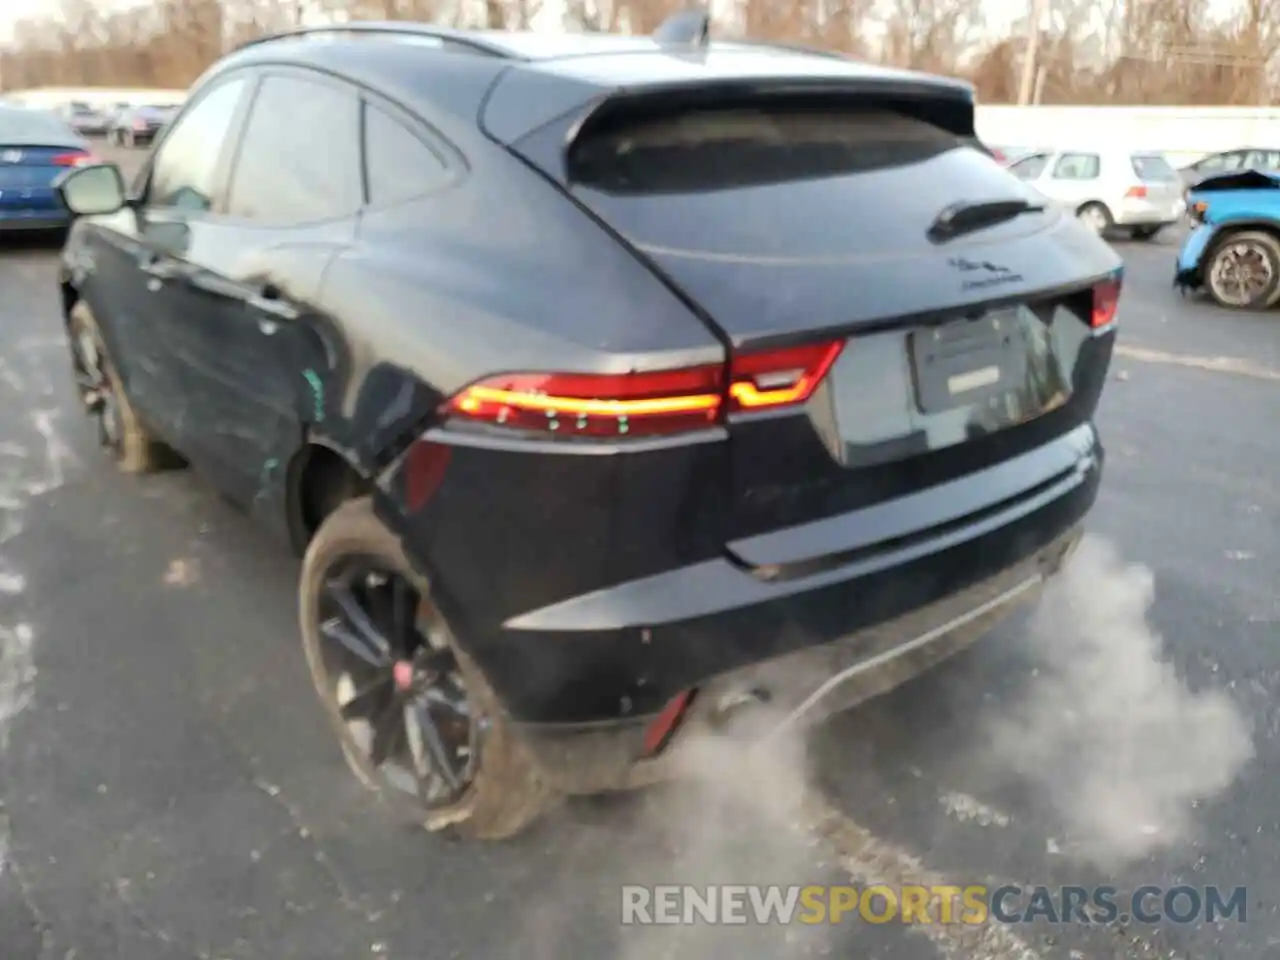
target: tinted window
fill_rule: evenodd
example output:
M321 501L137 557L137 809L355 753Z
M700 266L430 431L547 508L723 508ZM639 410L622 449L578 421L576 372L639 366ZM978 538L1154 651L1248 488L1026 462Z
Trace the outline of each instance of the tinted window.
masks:
M147 200L153 206L209 211L215 200L217 167L220 153L231 133L231 126L246 83L245 79L235 79L220 85L201 98L173 127L156 155Z
M291 77L267 77L255 97L231 183L229 202L230 215L277 224L298 224L349 215L359 208L362 198L359 146L359 98L352 92L318 82Z
M615 116L604 125L586 129L571 147L567 171L574 195L634 242L661 248L737 257L823 258L874 254L889 248L926 244L927 229L949 205L976 197L1042 202L1040 197L991 158L938 127L907 116L845 102L801 100L740 107L695 108L652 115Z
M1020 160L1009 167L1010 171L1022 179L1034 179L1039 177L1043 172L1047 164L1048 158L1043 155L1037 155Z
M1244 154L1240 152L1232 152L1211 156L1200 161L1196 165L1197 171L1206 174L1239 169L1242 165L1245 158Z
M382 205L416 197L435 189L445 182L448 172L442 157L423 141L386 113L371 105L366 105L365 158L371 204Z
M1280 169L1280 151L1272 150L1256 150L1249 153L1247 165L1256 169L1271 170Z
M1131 159L1133 169L1139 178L1145 182L1174 182L1180 179L1178 173L1163 157L1156 155L1135 155Z
M1088 180L1096 178L1099 174L1100 168L1100 161L1098 155L1086 154L1063 154L1058 160L1054 168L1053 176L1058 179L1075 180Z

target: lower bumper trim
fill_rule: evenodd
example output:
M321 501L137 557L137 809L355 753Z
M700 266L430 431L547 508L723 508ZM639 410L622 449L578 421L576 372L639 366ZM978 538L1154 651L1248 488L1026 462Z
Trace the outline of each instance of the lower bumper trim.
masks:
M954 633L994 612L1002 611L1025 599L1030 592L1039 588L1044 583L1044 574L1037 572L1011 588L961 615L935 627L895 648L884 651L846 668L825 681L778 723L766 738L766 742L773 741L794 729L830 695L844 684L928 645L948 635Z

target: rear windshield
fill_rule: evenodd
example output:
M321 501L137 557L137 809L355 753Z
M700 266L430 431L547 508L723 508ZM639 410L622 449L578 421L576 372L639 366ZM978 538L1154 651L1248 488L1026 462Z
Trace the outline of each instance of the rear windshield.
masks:
M1165 158L1155 155L1136 155L1131 158L1133 168L1138 177L1145 182L1171 182L1179 180L1179 176L1177 172L1168 162Z
M914 248L926 243L927 228L945 208L961 200L1022 199L1041 203L1037 195L1008 173L970 138L960 138L923 120L891 111L836 105L791 104L744 108L705 108L615 122L586 132L569 150L568 174L576 195L630 239L643 245L724 255L805 257L873 253L897 237Z
M44 111L7 108L0 108L0 146L46 145L51 146L71 146L80 144L80 138L61 118Z

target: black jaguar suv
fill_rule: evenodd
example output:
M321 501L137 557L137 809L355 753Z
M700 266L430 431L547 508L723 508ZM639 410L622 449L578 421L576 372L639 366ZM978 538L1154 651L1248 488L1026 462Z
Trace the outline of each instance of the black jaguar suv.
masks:
M204 75L131 186L107 163L67 171L58 190L76 219L62 258L61 293L76 383L106 447L125 471L189 463L305 554L298 597L303 649L322 702L354 772L420 821L489 839L514 834L558 796L626 788L672 774L701 732L731 726L764 738L802 727L894 684L968 644L1054 572L1073 547L1097 492L1104 453L1092 424L1115 338L1122 263L1110 248L1007 173L975 139L973 89L958 81L876 67L818 52L718 40L686 16L651 37L464 32L414 24L358 23L268 37L229 54Z

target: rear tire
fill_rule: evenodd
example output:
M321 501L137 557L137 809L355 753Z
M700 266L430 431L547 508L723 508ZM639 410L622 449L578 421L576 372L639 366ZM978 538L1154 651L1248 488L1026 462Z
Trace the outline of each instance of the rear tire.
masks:
M534 821L559 798L541 778L525 745L519 739L489 684L447 628L442 631L464 682L470 717L484 729L464 792L448 806L433 806L394 784L373 762L366 747L358 741L339 701L341 677L335 677L324 652L329 643L321 633L321 596L331 572L344 557L372 557L413 585L422 601L419 610L431 606L429 585L411 566L397 537L376 518L369 496L345 502L324 520L305 552L299 592L299 612L302 642L314 685L350 768L361 782L378 793L396 813L435 831L449 828L474 839L499 840L514 836ZM432 616L441 627L444 620Z
M1235 309L1264 310L1280 302L1280 238L1266 232L1245 230L1230 234L1216 243L1203 268L1206 288L1215 302L1222 306Z
M1098 236L1103 237L1110 231L1114 224L1113 218L1105 205L1098 202L1090 202L1081 206L1076 213L1077 219L1085 226Z
M112 455L120 471L131 474L150 473L180 459L165 446L154 439L139 420L124 390L95 319L86 303L79 301L71 310L68 329L74 374L82 403L98 420L100 442Z

